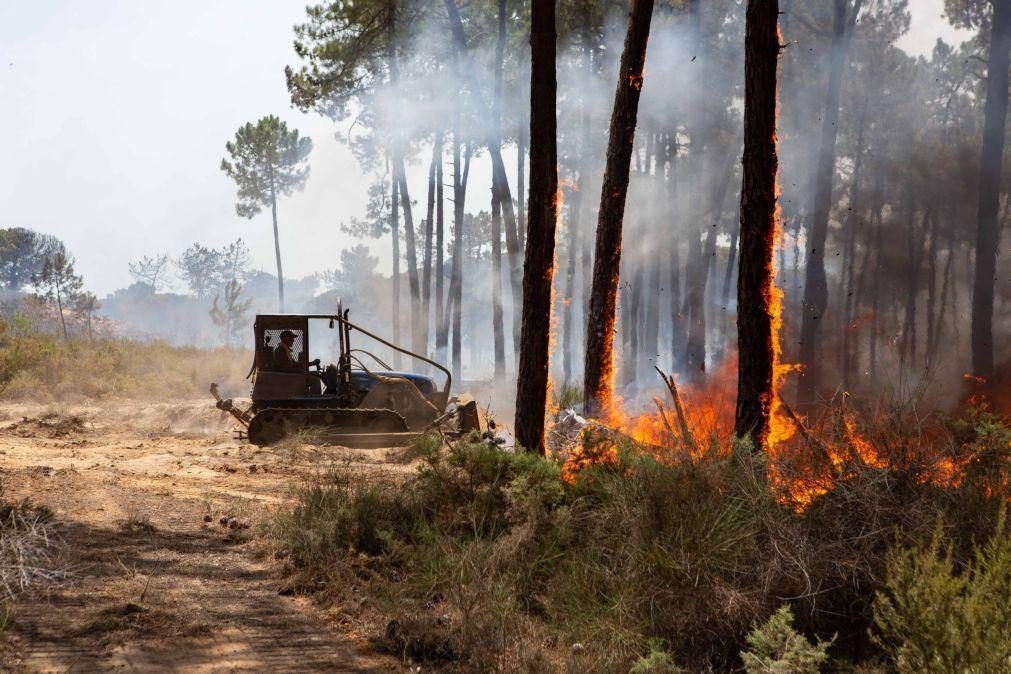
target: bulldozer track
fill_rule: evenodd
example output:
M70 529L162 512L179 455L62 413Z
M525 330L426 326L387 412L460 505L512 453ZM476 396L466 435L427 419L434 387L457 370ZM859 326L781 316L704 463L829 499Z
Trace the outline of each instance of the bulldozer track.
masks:
M310 433L317 439L367 433L402 433L408 431L408 426L402 415L390 409L313 407L301 408L268 406L257 411L249 425L248 434L250 443L260 446L270 446L292 433L303 432Z

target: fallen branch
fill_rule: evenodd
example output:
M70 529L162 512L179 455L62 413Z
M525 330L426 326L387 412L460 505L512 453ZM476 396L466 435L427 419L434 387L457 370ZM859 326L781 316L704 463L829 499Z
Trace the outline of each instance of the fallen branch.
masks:
M796 415L792 409L784 399L780 395L779 400L787 416L795 426L807 445L812 449L812 451L819 455L834 472L837 472L833 461L824 446L812 437L801 420Z

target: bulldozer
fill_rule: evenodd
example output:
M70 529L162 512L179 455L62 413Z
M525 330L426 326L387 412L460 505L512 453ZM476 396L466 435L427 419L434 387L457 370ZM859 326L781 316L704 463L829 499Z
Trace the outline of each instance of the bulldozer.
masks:
M292 435L303 434L315 441L356 448L395 447L431 430L460 436L482 428L475 401L464 402L449 398L452 378L448 369L430 358L403 348L349 321L350 311L339 304L336 314L258 314L253 325L255 358L247 378L252 380L250 405L244 408L220 396L216 382L209 387L217 408L231 414L241 425L238 436L257 446L270 446ZM444 377L441 388L429 374L395 371L368 349L352 348L352 333L358 333L432 368ZM309 360L310 331L316 337L327 328L337 334L329 340L336 348L336 361L323 366L320 359Z

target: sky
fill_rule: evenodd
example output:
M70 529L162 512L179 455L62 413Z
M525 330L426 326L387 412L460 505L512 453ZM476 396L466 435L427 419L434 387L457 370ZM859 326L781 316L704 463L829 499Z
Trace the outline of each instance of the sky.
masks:
M146 255L177 255L195 242L216 247L242 237L251 248L254 267L274 271L273 242L269 211L248 221L234 214L235 186L219 169L225 145L240 125L269 114L278 115L315 141L305 190L278 203L285 277L298 277L335 266L340 250L356 244L340 231L340 222L364 215L369 179L334 135L337 130L330 120L292 110L284 83L284 65L294 64L292 25L301 22L307 0L39 0L30 2L7 0L0 9L0 227L23 226L63 238L74 255L87 287L100 296L131 283L127 264ZM962 37L941 16L943 0L909 0L913 25L899 45L909 53L928 55L938 37L957 42ZM489 173L476 163L467 208L477 211L487 199ZM418 165L408 172L415 198L423 192L426 168ZM385 264L387 242L370 243Z

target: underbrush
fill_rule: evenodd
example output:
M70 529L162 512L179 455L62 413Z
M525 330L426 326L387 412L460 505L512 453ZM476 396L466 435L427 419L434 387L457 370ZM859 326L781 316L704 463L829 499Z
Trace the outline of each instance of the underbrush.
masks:
M65 559L65 549L53 526L51 513L43 507L34 506L28 502L10 503L4 500L4 488L0 482L0 635L15 621L13 602L21 594L31 591L45 591L71 579L71 571Z
M810 672L881 662L887 669L909 661L908 648L929 629L949 629L947 648L960 648L955 626L986 617L1001 629L1007 624L1011 560L1001 504L1007 501L1010 429L991 415L974 414L947 424L949 442L964 456L965 476L942 486L925 479L914 456L922 436L890 428L888 447L904 459L884 468L856 464L836 474L834 485L802 510L782 501L765 481L768 467L747 445L697 460L661 461L631 443L617 446L616 461L586 467L570 483L555 459L506 451L475 439L443 448L431 438L417 444L421 467L410 478L364 478L348 464L337 464L294 488L295 507L279 514L274 530L298 574L297 586L371 626L378 644L403 658L465 670L685 672L689 671ZM936 568L939 579L949 578L969 617L924 616L934 597L917 602L904 595L917 572ZM942 560L936 566L917 564L924 557ZM940 580L922 592L943 591Z
M9 322L0 321L0 398L43 402L66 401L120 397L143 399L204 396L210 381L236 385L243 379L252 360L247 352L230 348L207 349L174 347L159 341L138 341L109 337L63 339L59 336Z

